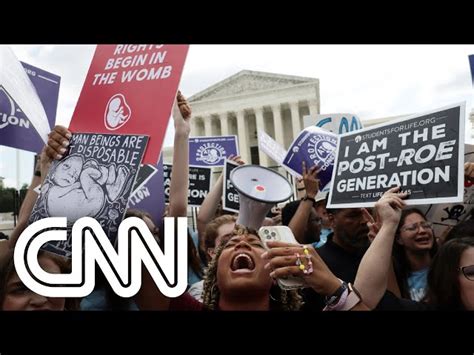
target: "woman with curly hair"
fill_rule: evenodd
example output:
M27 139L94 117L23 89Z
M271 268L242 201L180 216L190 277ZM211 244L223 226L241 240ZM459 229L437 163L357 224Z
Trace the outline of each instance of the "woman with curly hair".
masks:
M209 265L204 283L203 300L206 307L211 310L298 310L301 306L301 298L295 290L289 291L281 290L269 275L269 271L264 268L266 262L262 257L265 251L265 247L255 231L236 224L232 237L228 242L219 246L213 259Z
M228 240L219 245L206 273L204 284L203 303L199 302L187 293L179 297L171 299L165 297L159 291L148 273L144 273L142 287L136 298L139 308L143 310L204 310L237 311L300 310L303 301L296 290L286 291L279 288L276 283L275 279L292 275L302 277L306 282L306 286L325 296L330 296L341 287L341 280L335 277L315 251L313 247L279 242L267 242L267 250L255 231L237 224ZM302 268L296 262L299 257L306 266ZM362 302L358 309L366 309Z

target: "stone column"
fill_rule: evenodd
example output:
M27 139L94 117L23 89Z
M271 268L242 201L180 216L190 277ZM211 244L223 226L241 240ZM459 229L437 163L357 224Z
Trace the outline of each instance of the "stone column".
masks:
M244 110L236 112L237 120L238 135L239 145L239 151L241 158L246 162L244 163L250 164L250 155L249 142L246 122L245 121L245 113Z
M256 108L254 110L256 118L257 135L260 130L265 131L264 119L263 114L263 108ZM267 167L270 165L269 162L269 158L266 153L265 153L259 148L258 153L259 151L259 161L261 166ZM268 132L264 132L267 133L268 135Z
M196 136L197 134L196 135L197 129L197 120L195 119L191 119L191 129L190 136L193 137L191 136Z
M203 116L204 128L205 136L212 136L211 120L211 116L209 115L204 117Z
M309 111L311 116L319 114L319 109L317 100L308 100Z
M279 143L285 148L286 148L284 140L284 136L283 125L281 114L281 107L278 103L278 105L273 105L272 108L274 122L275 134L275 140Z
M221 125L221 133L224 137L225 136L230 134L228 116L227 118L227 113L222 113L224 114L219 114L219 117Z
M291 103L290 105L293 134L293 139L295 139L302 129L301 125L300 124L299 107L297 102L295 103Z
M471 134L471 138L474 138L474 109L472 109L469 118L470 124L471 122L471 128L470 126L471 132L470 130Z

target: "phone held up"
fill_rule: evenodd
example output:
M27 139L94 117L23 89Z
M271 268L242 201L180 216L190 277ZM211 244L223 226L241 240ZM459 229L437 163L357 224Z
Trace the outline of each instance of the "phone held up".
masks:
M260 228L258 232L260 238L267 249L268 249L266 243L270 241L279 241L287 243L295 244L299 244L296 240L290 228L286 226L266 226ZM300 288L304 288L305 283L302 277L294 277L292 276L284 279L277 279L278 284L282 289L287 290L291 290Z

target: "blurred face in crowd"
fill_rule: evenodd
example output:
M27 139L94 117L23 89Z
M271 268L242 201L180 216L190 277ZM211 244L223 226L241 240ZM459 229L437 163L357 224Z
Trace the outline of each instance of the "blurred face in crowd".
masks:
M354 249L360 249L368 246L368 234L369 230L367 226L367 220L360 208L356 208L352 209L342 209L333 214L330 215L332 220L332 226L335 237L345 245Z
M1 309L4 310L20 311L39 310L52 310L61 311L65 309L65 298L57 298L45 297L35 293L27 288L14 271L12 275L8 280L6 284L5 295ZM40 265L46 272L53 273L61 273L60 267L51 259L45 256L40 255L38 260Z
M231 223L226 223L217 228L217 236L215 240L214 248L209 248L208 247L207 252L211 259L214 257L215 253L215 248L219 246L222 242L223 240L227 239L231 236L235 226L235 222L229 222Z
M466 310L474 311L474 247L469 247L462 253L459 266L460 270L459 276L460 296L462 302Z
M429 224L424 217L417 213L408 214L399 230L398 243L403 246L406 250L414 252L429 251L433 247L434 241L434 237L433 232Z
M317 216L321 219L321 224L323 228L330 228L330 222L329 218L323 199L323 201L320 201L317 203L315 208Z
M311 243L319 241L320 237L321 227L321 220L318 216L315 209L311 207L311 211L309 216L307 225L305 233L305 243Z
M270 271L263 268L265 263L261 256L266 251L259 237L252 234L234 235L226 244L218 260L217 273L217 284L221 295L231 298L245 295L246 293L251 295L263 292L269 292L272 285L272 280L269 275Z

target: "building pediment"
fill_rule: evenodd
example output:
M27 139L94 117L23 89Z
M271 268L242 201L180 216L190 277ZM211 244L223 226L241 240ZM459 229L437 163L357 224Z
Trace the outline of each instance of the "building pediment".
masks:
M242 94L247 94L253 92L263 91L275 89L313 82L318 82L319 79L269 73L244 70L228 78L223 80L204 90L188 98L190 102L196 102L204 100L209 100L231 96L236 96Z

